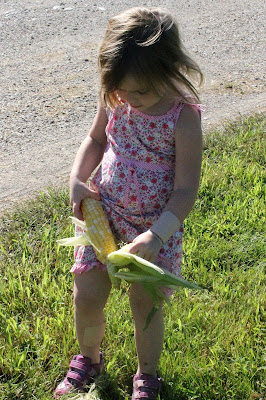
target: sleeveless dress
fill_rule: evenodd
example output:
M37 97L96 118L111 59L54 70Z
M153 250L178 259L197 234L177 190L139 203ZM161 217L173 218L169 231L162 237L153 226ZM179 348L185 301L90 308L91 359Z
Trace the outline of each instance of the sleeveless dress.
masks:
M175 168L175 128L184 103L177 101L165 115L153 116L145 114L125 103L111 111L107 110L108 122L106 129L108 144L100 167L97 171L90 183L90 187L101 195L101 203L107 215L112 232L118 240L124 243L132 242L135 237L149 229L161 214L174 188ZM159 266L178 276L181 276L182 242L183 226L178 230L161 249L155 262ZM75 255L75 262L70 272L79 273L85 272L95 267L106 271L106 266L98 261L91 246L77 246L74 251ZM197 104L190 104L201 112L201 106ZM76 226L76 236L82 232L80 228ZM168 291L167 296L172 291Z

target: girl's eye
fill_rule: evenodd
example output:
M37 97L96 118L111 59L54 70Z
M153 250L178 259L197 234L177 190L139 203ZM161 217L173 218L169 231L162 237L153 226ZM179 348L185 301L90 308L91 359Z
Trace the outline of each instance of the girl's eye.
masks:
M137 92L141 95L144 95L148 93L149 91L150 90L147 90L143 91L139 91Z

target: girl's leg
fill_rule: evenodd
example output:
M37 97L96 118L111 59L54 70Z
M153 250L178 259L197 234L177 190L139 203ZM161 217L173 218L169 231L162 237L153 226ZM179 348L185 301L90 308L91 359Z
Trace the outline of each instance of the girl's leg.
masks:
M147 317L153 307L153 303L150 297L140 284L135 283L131 285L130 294L130 303L135 325L135 337L138 360L138 366L137 375L143 373L152 375L156 375L159 359L163 348L164 332L164 325L162 305L155 314L148 328L144 332L143 330L145 326Z
M100 345L104 335L105 325L105 318L103 310L109 295L111 287L111 284L107 273L95 268L90 271L75 275L74 290L75 320L77 336L82 356L91 358L92 363L100 363L99 353Z
M102 361L99 353L100 345L104 335L105 325L105 319L103 311L105 305L110 291L111 285L110 281L106 272L101 271L95 268L90 271L75 275L74 292L75 314L76 331L82 355L74 356L70 364L69 370L64 380L56 388L54 394L54 399L66 394L75 389L82 390L84 386L92 382L96 374L100 373L102 365Z

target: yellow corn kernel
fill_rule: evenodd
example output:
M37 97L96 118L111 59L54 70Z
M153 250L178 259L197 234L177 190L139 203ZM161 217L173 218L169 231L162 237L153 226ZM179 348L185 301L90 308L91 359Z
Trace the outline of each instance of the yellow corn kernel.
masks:
M86 225L86 234L93 246L98 260L104 264L106 264L108 254L112 252L117 250L117 248L114 237L110 228L109 223L102 207L99 201L88 197L83 200L81 206L84 218Z

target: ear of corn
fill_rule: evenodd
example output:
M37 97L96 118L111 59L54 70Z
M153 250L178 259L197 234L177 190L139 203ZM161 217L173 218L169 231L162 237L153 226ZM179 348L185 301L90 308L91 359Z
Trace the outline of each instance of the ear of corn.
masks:
M117 248L114 237L110 228L109 223L102 207L99 201L91 198L85 198L82 202L81 206L84 218L84 222L72 217L71 218L73 223L81 227L85 231L82 235L78 237L62 239L57 241L61 245L69 246L78 245L92 245L99 261L106 265L107 261L107 256L108 254L117 250Z
M91 198L85 198L82 202L82 206L81 206L86 226L86 235L89 239L93 246L97 256L98 260L105 264L106 264L108 254L117 250L117 247L111 230L107 218L99 201Z
M84 217L84 221L80 221L72 217L72 221L83 229L84 233L79 237L69 238L58 240L58 244L67 246L76 245L92 245L95 251L97 257L103 264L107 264L107 268L110 279L112 283L115 287L119 287L122 279L131 283L136 282L141 284L153 300L154 306L146 321L146 329L159 305L161 300L170 304L168 299L161 290L161 287L177 290L180 286L193 289L207 289L192 282L190 282L176 276L154 264L134 254L129 253L130 243L118 250L106 216L99 201L89 198L85 198L82 203L82 209Z

